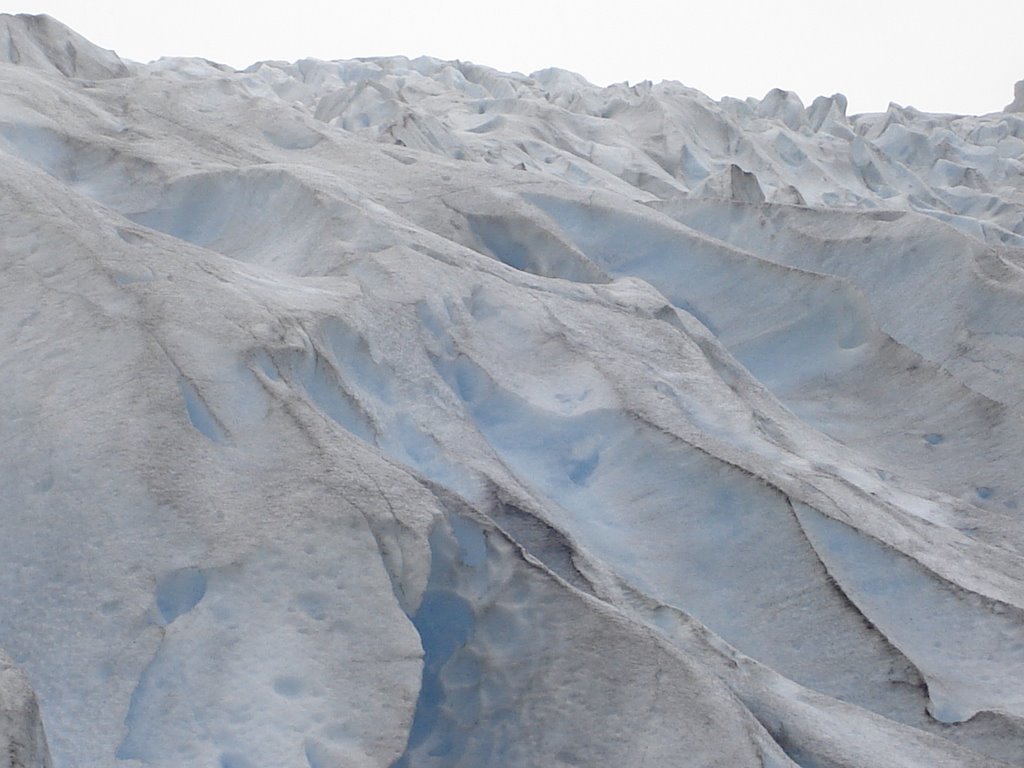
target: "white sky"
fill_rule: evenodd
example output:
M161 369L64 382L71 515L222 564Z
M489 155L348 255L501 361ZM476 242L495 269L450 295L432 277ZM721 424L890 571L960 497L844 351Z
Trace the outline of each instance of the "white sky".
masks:
M578 72L600 86L619 81L675 79L719 99L723 95L762 97L772 86L795 90L807 104L817 95L843 91L849 99L851 112L884 110L890 100L928 111L979 113L999 110L1012 100L1014 82L1024 77L1024 0L854 0L843 3L808 0L633 0L574 2L567 0L509 0L503 3L463 0L435 3L428 0L293 0L273 3L182 0L45 0L24 2L9 12L48 13L98 44L136 61L148 61L163 55L201 56L241 68L259 59L338 58L396 54L466 60L503 70L527 73L553 65Z

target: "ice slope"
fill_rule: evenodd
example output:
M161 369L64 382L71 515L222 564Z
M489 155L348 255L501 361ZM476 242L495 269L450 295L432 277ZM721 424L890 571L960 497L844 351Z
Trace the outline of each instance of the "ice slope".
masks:
M676 83L599 89L564 71L511 76L466 63L401 59L257 64L242 73L198 59L125 64L48 18L0 16L19 54L0 64L0 247L2 274L0 640L35 688L55 766L395 766L976 766L1024 764L1024 536L1021 520L1020 175L1022 144L1013 115L937 116L894 107L885 115L847 116L840 95L803 107L792 93L717 103Z
M15 16L4 14L0 24L0 61L76 78L101 79L128 76L128 68L114 52L100 49L81 36L50 17L44 15L36 16L21 14Z

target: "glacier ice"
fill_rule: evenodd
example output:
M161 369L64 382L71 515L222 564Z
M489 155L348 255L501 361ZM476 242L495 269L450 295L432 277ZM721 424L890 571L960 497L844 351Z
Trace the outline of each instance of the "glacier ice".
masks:
M47 17L0 15L0 319L2 460L0 464L0 766L58 766L360 766L991 766L1024 764L1024 422L1024 122L1015 103L991 116L933 115L895 104L882 114L849 115L841 93L804 103L790 91L716 102L676 82L598 87L556 68L523 76L429 57L256 63L242 72L198 58L127 63Z
M52 766L37 700L29 682L24 673L16 667L8 656L0 649L0 747L4 748L0 759L5 767L14 768L51 768Z

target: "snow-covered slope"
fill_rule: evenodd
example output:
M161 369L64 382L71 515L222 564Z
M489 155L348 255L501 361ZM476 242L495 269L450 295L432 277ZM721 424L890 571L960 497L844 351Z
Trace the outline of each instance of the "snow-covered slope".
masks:
M1024 766L1024 400L1024 181L1024 119L1010 112L980 117L928 115L894 105L885 115L847 116L841 95L802 105L793 93L717 103L676 83L599 89L564 71L509 76L477 65L428 59L262 62L241 73L197 59L126 64L48 18L0 16L0 295L1 447L0 642L35 687L55 766L728 766ZM37 763L47 758L32 724L0 732L0 757L33 734Z

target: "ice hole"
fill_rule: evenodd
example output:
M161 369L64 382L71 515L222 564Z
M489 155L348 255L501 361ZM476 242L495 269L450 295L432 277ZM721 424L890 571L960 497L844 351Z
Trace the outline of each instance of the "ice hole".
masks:
M205 595L207 587L207 578L201 570L193 568L187 568L172 573L161 579L157 586L156 595L156 604L165 622L169 624L182 615L195 607Z

